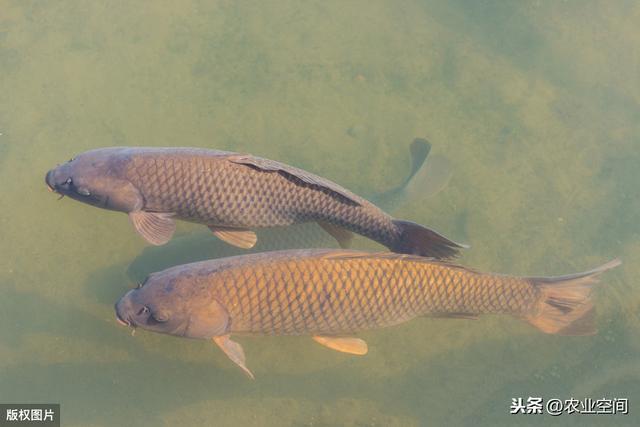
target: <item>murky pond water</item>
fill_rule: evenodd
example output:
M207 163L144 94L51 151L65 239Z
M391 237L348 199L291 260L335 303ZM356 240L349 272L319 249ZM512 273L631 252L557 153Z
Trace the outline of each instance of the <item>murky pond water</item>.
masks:
M410 1L399 4L384 1L250 2L218 1L107 2L0 1L0 403L60 402L64 426L146 425L398 425L521 425L555 423L565 425L637 425L640 390L640 191L640 30L640 5L630 1L540 1L522 2ZM450 169L448 184L430 197L420 196L419 186L386 208L397 216L432 226L455 239L473 244L458 261L476 269L526 275L553 275L585 270L618 256L625 264L604 276L597 292L599 334L587 338L544 335L527 324L507 317L485 317L478 321L426 319L363 334L370 347L369 355L358 357L333 352L304 337L240 337L257 380L250 381L210 342L181 339L140 331L134 336L115 321L113 303L147 273L175 264L239 253L215 240L202 226L180 223L177 237L167 246L151 249L134 233L126 216L57 198L46 190L44 173L85 149L114 145L195 146L251 153L305 168L371 198L399 184L409 169L407 146L414 137L426 137L433 145L426 167ZM509 415L512 398L532 396L551 398L629 398L630 415ZM333 245L329 239L311 240L313 245ZM299 243L280 242L275 232L272 247ZM358 239L357 247L374 247Z

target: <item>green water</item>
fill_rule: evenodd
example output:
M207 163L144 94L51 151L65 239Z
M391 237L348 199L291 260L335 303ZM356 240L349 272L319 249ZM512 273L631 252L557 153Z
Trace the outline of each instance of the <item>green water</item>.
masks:
M0 1L0 402L60 402L64 426L255 425L366 426L469 425L639 425L640 419L640 230L637 223L640 212L640 5L632 1L308 1L151 1ZM604 276L597 296L599 334L592 337L548 336L519 320L491 316L478 321L419 319L395 328L364 333L371 351L364 358L333 352L304 337L239 337L257 381L249 381L212 343L139 332L134 336L115 322L113 303L164 253L161 247L152 257L123 214L104 211L66 199L57 201L43 183L46 170L85 150L110 145L197 146L252 153L306 168L365 195L390 189L407 170L406 144L419 135L433 142L432 154L447 158L454 174L447 187L429 200L410 200L392 208L395 215L432 226L455 239L473 244L459 262L478 269L518 274L552 275L588 269L619 255L625 264ZM508 415L512 397L630 398L630 416ZM200 246L185 244L178 262L201 257ZM180 223L178 235L201 237L202 227Z

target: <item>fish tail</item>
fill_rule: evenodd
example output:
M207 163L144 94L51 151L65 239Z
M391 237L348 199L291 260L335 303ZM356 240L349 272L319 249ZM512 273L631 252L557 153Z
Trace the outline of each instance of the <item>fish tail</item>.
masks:
M531 314L525 317L529 323L546 333L562 335L591 335L597 332L595 325L595 310L592 299L592 286L598 282L599 275L621 264L620 259L615 259L590 271L568 275L553 277L538 277L526 278L530 283L539 290L539 298Z
M447 238L435 231L415 223L409 221L399 220L393 220L393 224L397 228L399 232L398 236L394 242L387 246L392 252L416 255L441 259L445 259L454 257L458 255L459 249L470 247L467 245L457 243Z

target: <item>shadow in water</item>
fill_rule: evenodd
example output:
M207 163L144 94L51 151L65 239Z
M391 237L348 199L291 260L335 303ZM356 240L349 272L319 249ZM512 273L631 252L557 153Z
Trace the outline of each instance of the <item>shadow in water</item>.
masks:
M189 361L167 356L162 352L134 351L131 360L102 364L79 362L47 365L26 363L0 371L0 381L11 386L13 400L60 395L64 409L66 401L73 402L73 407L65 411L66 422L117 425L148 424L166 423L166 416L187 406L214 401L237 402L238 411L250 412L256 408L242 406L245 398L303 398L314 405L332 407L339 399L356 399L374 402L392 416L410 416L421 420L438 423L452 420L464 424L477 415L499 421L507 419L494 414L496 407L504 406L506 416L510 402L505 396L526 391L533 393L564 381L565 377L536 381L531 378L536 372L545 370L555 357L560 358L568 346L577 346L580 352L588 351L591 341L570 342L543 335L504 336L477 340L478 335L492 335L487 329L489 323L455 321L459 328L475 329L472 344L443 346L436 349L416 345L414 354L409 343L398 349L402 356L386 355L408 367L397 375L388 375L383 368L390 362L379 353L369 357L359 358L328 351L305 340L295 339L279 351L299 351L303 359L298 365L308 365L308 370L288 373L286 368L273 372L262 370L255 381L249 380L211 343L211 362ZM409 330L401 326L370 333L374 342L402 341L416 334L416 328ZM247 356L256 363L263 357L256 350L275 338L262 337L254 339ZM163 346L200 346L196 341L163 336ZM314 358L328 358L340 360L338 365L314 371ZM449 398L454 393L467 403L453 415ZM536 348L547 352L545 360L533 360ZM503 360L522 360L522 365L509 363L506 369ZM92 408L90 419L82 408ZM282 424L288 424L287 414L282 414ZM496 351L505 356L496 360ZM437 342L447 342L443 337L438 337ZM425 324L425 334L432 329ZM424 318L416 322L430 322ZM375 345L372 350L382 352Z

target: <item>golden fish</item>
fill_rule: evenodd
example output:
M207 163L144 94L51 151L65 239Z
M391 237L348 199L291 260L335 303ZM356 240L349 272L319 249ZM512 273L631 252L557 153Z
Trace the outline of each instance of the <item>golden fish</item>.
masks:
M592 286L600 274L621 264L617 259L590 271L559 277L519 277L478 272L458 265L421 257L391 253L371 253L356 251L317 249L280 251L225 258L182 265L151 274L141 286L128 292L116 303L116 314L119 321L126 325L184 337L213 339L231 359L253 377L246 367L243 347L230 339L230 334L289 335L311 334L316 341L333 349L355 354L366 354L367 346L363 340L350 337L360 331L391 326L425 315L474 318L481 314L505 314L524 319L547 334L582 335L595 333L593 304L591 297Z

